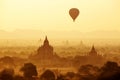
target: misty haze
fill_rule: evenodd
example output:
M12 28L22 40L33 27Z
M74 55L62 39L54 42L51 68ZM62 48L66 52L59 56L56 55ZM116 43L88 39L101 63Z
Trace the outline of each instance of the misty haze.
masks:
M120 0L0 0L0 80L120 80Z

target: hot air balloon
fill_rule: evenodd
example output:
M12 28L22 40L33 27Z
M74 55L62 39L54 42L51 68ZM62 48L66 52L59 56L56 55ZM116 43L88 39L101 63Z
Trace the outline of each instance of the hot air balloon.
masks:
M76 8L72 8L69 10L69 14L72 18L74 22L75 20L78 16L79 14L79 10Z

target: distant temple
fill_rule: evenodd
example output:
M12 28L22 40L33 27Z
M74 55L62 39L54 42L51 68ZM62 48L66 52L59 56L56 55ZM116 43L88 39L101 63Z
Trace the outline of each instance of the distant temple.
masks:
M47 40L47 36L46 36L44 41L43 45L42 45L38 48L36 53L32 55L29 56L30 59L36 61L43 61L41 62L47 61L51 61L57 58L58 60L59 56L54 53L54 49L53 48L49 43L48 38Z
M98 56L97 51L96 52L95 48L93 44L91 51L89 52L89 56Z
M83 56L77 55L74 57L72 55L72 58L66 57L61 57L54 53L54 49L53 48L49 43L48 38L47 40L47 36L46 36L44 41L43 45L42 45L38 48L36 53L29 56L29 59L34 62L37 63L39 63L41 67L42 66L49 66L47 65L51 66L49 65L54 66L61 66L65 65L63 66L68 66L68 67L72 65L75 66L76 62L79 64L77 65L82 64L98 64L102 62L103 62L104 59L103 58L101 55L97 54L97 52L94 46L94 44L92 47L89 53L88 54Z
M47 59L52 58L54 54L53 49L54 48L50 45L49 44L49 40L48 42L47 35L44 41L44 44L38 48L37 53L37 54L41 56L42 59Z
M87 57L88 58L88 62L91 64L100 64L104 62L104 59L102 55L98 54L93 44L92 48Z

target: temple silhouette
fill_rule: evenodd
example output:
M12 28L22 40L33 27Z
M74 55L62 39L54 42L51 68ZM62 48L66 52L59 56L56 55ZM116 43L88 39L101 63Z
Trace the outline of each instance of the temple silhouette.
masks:
M49 43L47 36L46 35L43 45L40 46L37 50L35 54L29 56L29 59L34 62L37 63L41 63L39 64L46 66L44 65L49 66L47 65L51 66L50 65L54 66L52 65L57 66L64 66L62 65L66 66L64 65L69 66L71 66L71 63L73 66L75 62L76 64L76 62L80 64L98 64L104 61L104 60L103 56L98 54L94 46L94 44L92 47L90 51L91 52L89 52L85 55L83 56L77 55L71 59L72 58L62 57L61 57L54 52L54 49Z
M37 52L37 56L38 56L43 59L49 59L53 58L54 55L53 48L49 43L48 38L47 40L47 35L44 41L44 44L38 48Z
M95 49L94 45L93 45L91 50L89 54L91 56L97 56L98 55Z

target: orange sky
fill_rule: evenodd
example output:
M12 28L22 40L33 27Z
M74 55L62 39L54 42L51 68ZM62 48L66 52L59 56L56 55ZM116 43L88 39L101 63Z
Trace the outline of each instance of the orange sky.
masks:
M0 29L8 31L19 29L30 29L48 31L49 29L49 31L53 30L54 31L69 31L76 30L82 32L86 32L100 30L116 30L120 31L120 0L0 0ZM69 9L74 7L79 9L80 10L80 14L78 18L77 17L76 22L73 22L69 15Z

